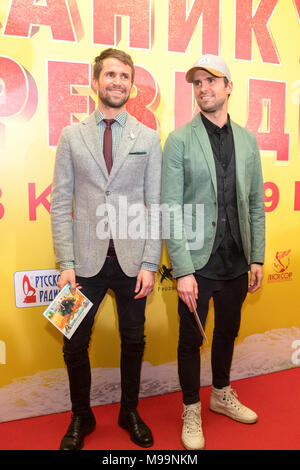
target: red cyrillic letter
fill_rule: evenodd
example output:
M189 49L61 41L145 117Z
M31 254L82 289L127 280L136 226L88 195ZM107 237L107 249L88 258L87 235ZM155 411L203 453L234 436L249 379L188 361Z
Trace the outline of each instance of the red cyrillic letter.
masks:
M0 202L0 220L3 218L5 210L4 211L4 207ZM0 188L0 199L2 196L2 191Z
M295 184L295 193L294 206L294 210L296 211L300 211L300 181L296 181Z
M94 22L94 44L117 46L121 38L121 16L129 16L129 47L147 49L151 48L153 40L153 17L151 5L151 0L94 0L94 10L93 14Z
M175 120L174 125L175 129L185 124L193 118L195 114L199 112L199 107L195 103L194 95L193 90L193 86L185 81L185 72L175 71L175 94L174 117Z
M76 90L76 86L83 86L90 87L90 64L86 63L74 63L68 62L48 61L48 84L49 88L48 93L49 130L49 146L56 146L62 130L65 126L72 123L72 115L77 113L84 114L90 114L92 104L88 96L81 96ZM90 89L87 94L91 92Z
M29 220L32 221L36 220L37 216L36 215L36 210L39 205L42 204L46 210L50 213L50 203L47 198L51 194L52 184L50 184L37 198L35 190L36 188L36 183L30 183L28 184L29 206Z
M24 120L29 120L35 112L38 100L38 94L36 85L34 80L30 73L24 69L21 65L14 60L8 57L0 56L0 118L15 117ZM0 148L4 148L5 132L4 124L1 124L0 129Z
M268 27L268 23L276 5L279 0L261 0L256 9L254 15L252 12L253 0L236 0L236 27L235 50L235 55L236 59L247 60L251 61L252 57L252 30L254 32L261 55L263 62L276 64L280 63L276 47Z
M76 0L47 0L47 4L40 4L33 0L12 0L4 32L5 35L9 35L26 37L30 37L39 30L39 25L46 25L51 27L52 37L54 40L69 41L76 41L81 39L83 35L83 31L79 13L76 2Z
M135 66L135 78L134 82L136 89L136 96L130 99L127 104L127 111L134 116L141 122L152 129L157 130L158 128L158 124L154 112L159 104L160 98L157 82L150 71L139 66Z
M285 133L285 105L286 83L282 82L274 82L265 80L249 79L249 113L246 127L256 134L257 139L260 150L271 151L277 151L276 161L289 161L289 134ZM264 126L264 130L260 129Z
M300 21L300 0L294 0L294 4L295 6L298 19L299 23Z
M169 28L168 51L173 52L185 53L189 45L192 36L199 20L202 14L202 54L206 53L219 54L219 41L220 19L219 11L220 9L220 0L199 0L194 1L190 11L187 11L187 4L186 0L169 0Z

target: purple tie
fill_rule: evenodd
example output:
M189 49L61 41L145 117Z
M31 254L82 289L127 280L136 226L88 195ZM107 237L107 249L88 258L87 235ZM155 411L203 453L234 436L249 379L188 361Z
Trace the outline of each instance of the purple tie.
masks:
M109 175L110 173L113 163L112 158L112 134L111 125L116 121L113 119L104 119L102 120L106 123L106 127L104 132L103 145L103 153ZM110 239L109 243L108 256L112 256L114 257L116 256L114 246L113 239Z
M109 173L110 173L112 166L113 163L112 158L112 134L111 125L116 121L113 119L106 119L102 120L106 123L106 127L104 132L103 145L103 152L108 172Z

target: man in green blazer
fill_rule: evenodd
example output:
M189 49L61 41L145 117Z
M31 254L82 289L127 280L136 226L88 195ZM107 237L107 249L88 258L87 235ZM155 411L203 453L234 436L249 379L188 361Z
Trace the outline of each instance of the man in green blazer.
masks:
M199 395L200 383L200 348L203 339L192 312L196 309L204 326L211 297L214 301L215 321L212 346L212 390L210 409L244 423L253 423L257 421L256 413L240 403L235 393L230 386L230 371L235 339L240 327L241 308L248 291L254 293L262 284L265 242L265 219L263 182L259 150L255 135L231 121L228 111L228 100L233 88L229 69L221 57L208 54L201 57L186 75L186 80L193 85L195 98L201 111L193 120L170 134L164 147L162 186L162 203L164 208L168 207L168 217L164 224L166 245L177 284L179 299L178 309L180 320L178 351L178 373L183 394L184 418L182 441L186 449L202 449L205 443L201 423L201 407Z

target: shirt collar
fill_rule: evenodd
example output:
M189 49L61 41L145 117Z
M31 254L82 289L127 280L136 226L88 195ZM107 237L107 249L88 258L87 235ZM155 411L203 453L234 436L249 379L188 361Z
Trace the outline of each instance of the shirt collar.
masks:
M113 118L116 120L123 128L125 126L128 114L126 110L125 110ZM97 108L95 111L95 116L96 124L99 125L105 118L106 120L106 116Z
M223 127L221 128L208 119L200 112L201 118L204 125L206 129L209 134L218 133L219 133L222 131L228 132L229 131L231 127L230 120L230 116L228 113L227 121Z

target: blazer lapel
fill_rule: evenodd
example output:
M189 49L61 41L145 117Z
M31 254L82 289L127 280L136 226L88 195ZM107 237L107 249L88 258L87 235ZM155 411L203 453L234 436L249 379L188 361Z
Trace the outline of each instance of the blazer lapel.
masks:
M99 135L95 118L94 113L92 113L88 118L81 122L81 128L80 126L82 136L85 143L93 157L101 169L106 178L109 176L103 154L103 149L101 149Z
M213 154L210 143L209 138L204 125L203 125L200 113L198 113L196 117L193 119L192 124L201 147L209 168L215 192L217 195L217 183L215 165Z
M135 142L138 134L138 130L139 122L128 113L126 123L118 149L117 153L115 156L112 168L110 174L108 178L108 182L109 184L116 175L124 162Z

